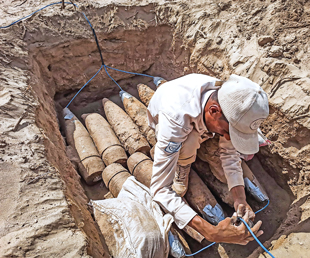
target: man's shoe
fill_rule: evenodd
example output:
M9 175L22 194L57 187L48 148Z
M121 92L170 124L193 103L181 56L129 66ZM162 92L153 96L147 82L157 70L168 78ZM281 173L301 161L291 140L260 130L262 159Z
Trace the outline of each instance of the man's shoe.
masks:
M188 181L191 165L190 163L189 165L183 166L177 165L177 168L175 173L175 177L173 181L172 189L180 196L182 197L186 194L188 187Z

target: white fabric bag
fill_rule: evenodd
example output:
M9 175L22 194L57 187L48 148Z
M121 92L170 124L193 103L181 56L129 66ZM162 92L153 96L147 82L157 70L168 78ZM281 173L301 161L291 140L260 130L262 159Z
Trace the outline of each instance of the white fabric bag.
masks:
M95 218L105 239L107 245L111 254L115 258L149 258L168 257L169 249L168 233L174 218L169 214L163 214L158 204L153 202L148 188L139 182L132 176L127 179L122 188L117 198L95 201L91 201L94 208L94 212Z

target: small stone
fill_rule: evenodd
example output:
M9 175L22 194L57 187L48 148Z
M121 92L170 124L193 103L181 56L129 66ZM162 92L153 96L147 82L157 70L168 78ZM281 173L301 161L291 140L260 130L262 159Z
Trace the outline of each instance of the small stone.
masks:
M184 72L189 72L190 70L190 68L188 67L184 67Z
M0 142L0 148L5 148L7 145L7 143L3 140L1 141Z
M261 36L260 38L259 36L258 43L260 46L264 46L264 45L273 41L274 41L274 38L271 36Z
M294 60L294 63L298 64L302 61L297 58L294 58L293 62Z
M215 39L216 44L220 45L222 43L223 39L219 36L217 36L216 41Z
M292 43L296 38L296 36L294 35L290 35L284 38L285 43Z
M268 55L271 57L278 57L282 56L283 52L283 48L280 46L274 46L269 50Z
M297 52L298 51L298 47L294 45L291 49L290 51L293 53Z
M283 56L288 59L291 59L292 57L290 54L285 52L284 54L283 52Z

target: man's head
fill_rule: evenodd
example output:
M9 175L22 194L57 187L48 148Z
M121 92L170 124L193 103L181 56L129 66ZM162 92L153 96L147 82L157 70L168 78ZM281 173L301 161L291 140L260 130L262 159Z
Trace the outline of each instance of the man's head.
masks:
M216 91L212 93L205 106L204 113L204 118L206 126L210 132L219 134L219 135L223 136L228 140L230 140L229 131L229 123L223 113L218 100L218 90L216 90Z
M233 145L238 151L244 154L252 154L258 152L258 139L257 130L264 119L268 116L269 112L268 100L267 95L259 85L244 77L235 75L231 75L229 79L223 84L221 88L213 93L206 104L204 112L204 117L206 125L209 131L215 133L222 135L227 139L231 139Z

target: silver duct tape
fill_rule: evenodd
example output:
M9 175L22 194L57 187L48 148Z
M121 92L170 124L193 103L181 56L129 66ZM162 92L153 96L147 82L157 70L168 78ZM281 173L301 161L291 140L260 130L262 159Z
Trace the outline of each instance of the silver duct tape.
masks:
M179 238L175 235L170 232L172 231L169 231L168 234L168 239L170 247L170 255L176 258L181 258L185 256L185 254L186 254L184 249L183 246L179 240Z
M213 207L209 204L204 207L202 215L204 219L215 225L216 225L221 221L225 219L225 216L223 211L220 205L218 203Z
M124 99L125 98L130 98L134 97L130 94L124 91L120 91L119 95L120 95L122 102Z
M251 179L245 178L244 179L245 187L246 191L248 191L256 200L261 202L265 201L269 199L261 190L258 186L254 185L252 181L249 180Z
M64 118L65 120L69 120L73 118L74 116L74 115L68 108L64 108L63 111Z

